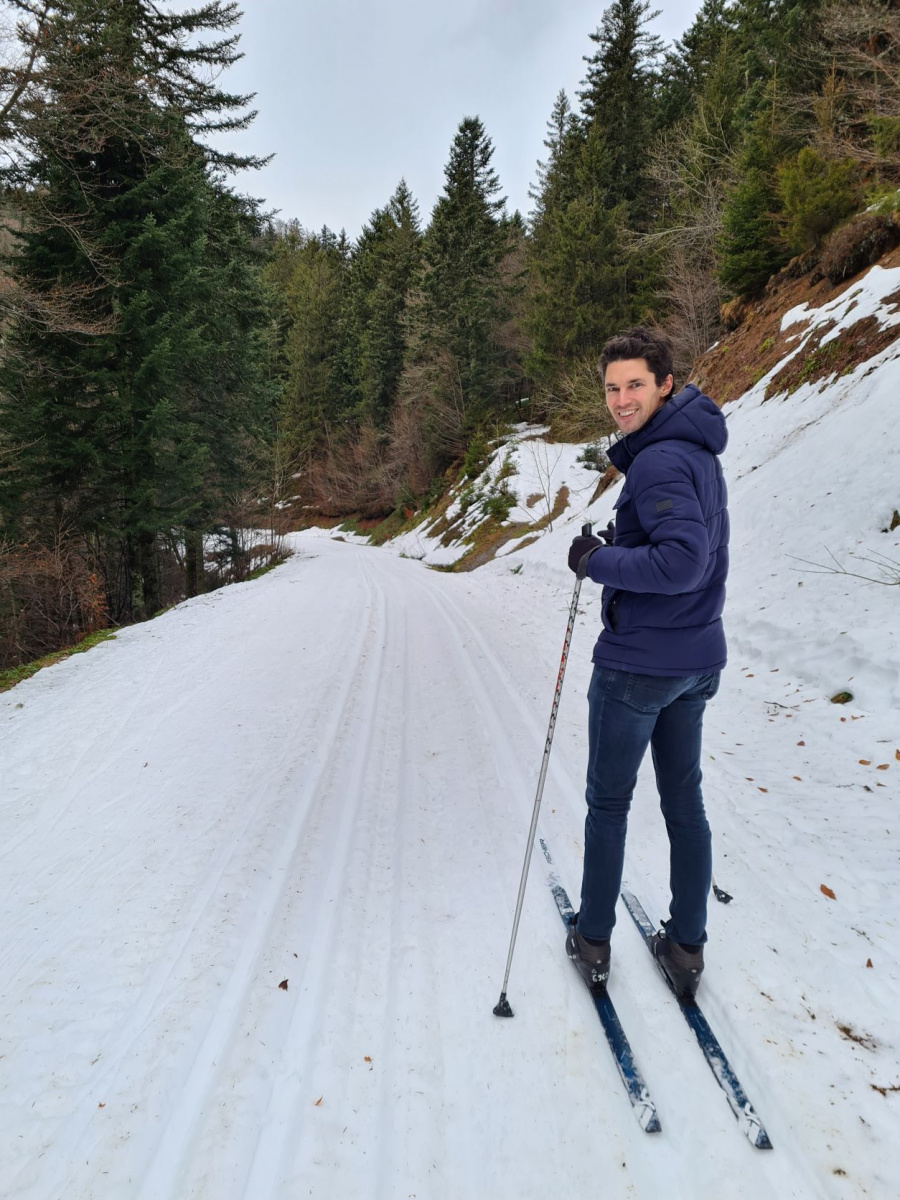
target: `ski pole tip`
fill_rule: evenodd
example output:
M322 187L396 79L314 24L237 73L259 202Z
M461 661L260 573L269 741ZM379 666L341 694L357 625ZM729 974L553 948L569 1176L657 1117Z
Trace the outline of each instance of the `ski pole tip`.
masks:
M505 992L500 995L499 1001L493 1010L494 1015L501 1017L512 1018L514 1013L509 1004Z

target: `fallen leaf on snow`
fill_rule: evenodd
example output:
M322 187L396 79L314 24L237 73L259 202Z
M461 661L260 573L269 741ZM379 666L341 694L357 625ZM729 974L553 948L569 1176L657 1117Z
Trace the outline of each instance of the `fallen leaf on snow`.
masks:
M764 787L758 786L758 790L763 793L767 793L768 789Z
M871 760L859 759L861 760L858 760L860 765L864 765L866 766L871 765Z
M889 769L889 763L884 763L886 764L881 764L877 766L876 770L883 771Z
M106 1106L105 1102L99 1102L98 1104L98 1108L105 1108Z
M323 1101L324 1096L320 1096L314 1103L314 1106L321 1106Z
M802 747L806 745L805 740L802 740L798 741L797 745Z
M793 778L794 780L798 781L802 781L801 777L794 775Z
M831 888L824 884L819 886L821 893L832 900L836 899L836 896L834 892Z
M368 1056L364 1056L364 1062L369 1063L373 1062L372 1061L371 1057L367 1055Z
M900 761L900 749L896 749L898 750L895 750L895 756L896 760Z
M288 979L285 979L279 983L278 987L283 990L288 991Z
M870 958L868 959L867 960L866 967L869 968L873 968L873 964L871 958Z

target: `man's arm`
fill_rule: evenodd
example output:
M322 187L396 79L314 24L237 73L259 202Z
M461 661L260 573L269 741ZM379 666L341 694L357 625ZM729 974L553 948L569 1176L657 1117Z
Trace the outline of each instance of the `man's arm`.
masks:
M636 547L612 546L593 553L588 561L586 574L595 582L632 592L674 595L691 591L700 583L709 562L708 532L690 470L680 457L661 447L648 456L647 451L635 461L629 472L628 482L641 526L649 539L649 544Z

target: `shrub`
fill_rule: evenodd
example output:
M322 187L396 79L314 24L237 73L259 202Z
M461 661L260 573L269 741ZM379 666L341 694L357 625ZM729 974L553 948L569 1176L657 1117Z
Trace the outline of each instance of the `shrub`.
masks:
M486 516L492 517L499 522L505 521L517 502L516 496L507 489L503 488L486 497L483 503L482 508Z
M616 430L606 405L604 386L597 367L597 355L591 354L582 357L569 364L559 378L554 394L544 397L552 434L555 440L575 442L593 441Z
M721 284L739 297L757 296L773 274L783 266L788 256L778 236L777 215L778 197L769 172L753 168L748 170L732 194L723 212L723 229L719 244L721 263L719 274Z
M109 619L102 580L87 546L75 537L59 534L51 545L15 544L0 540L0 669L25 663L70 645L107 624Z
M857 210L863 201L858 162L852 159L828 160L808 145L800 151L794 160L783 164L778 170L778 188L784 211L786 242L796 253L820 246L825 236L842 220Z
M463 461L463 475L469 479L473 479L482 473L490 461L492 454L491 450L484 436L480 431L476 431L469 442Z
M822 253L819 268L833 286L849 278L876 262L886 253L900 243L900 224L889 216L875 212L868 212L842 226L831 235Z
M868 122L874 150L881 157L885 159L895 159L900 152L900 118L887 116L872 116Z
M592 444L585 447L576 460L592 470L601 471L605 471L610 467L610 462L604 450L598 444Z

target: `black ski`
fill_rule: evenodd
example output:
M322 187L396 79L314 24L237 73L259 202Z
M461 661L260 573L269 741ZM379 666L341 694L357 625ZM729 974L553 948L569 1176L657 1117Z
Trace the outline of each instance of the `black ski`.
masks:
M723 1091L742 1131L754 1146L761 1149L772 1149L772 1144L766 1131L745 1093L743 1088L695 998L678 995L661 964L654 958L662 976L675 997L716 1079ZM622 890L621 897L649 949L651 936L656 932L640 902L630 891Z
M635 1062L633 1053L611 999L605 986L588 987L621 1078L640 1125L645 1132L654 1133L662 1130L658 1114L642 1076ZM564 925L568 928L575 917L569 898L559 879L546 842L541 838L540 843L548 866L547 879Z

